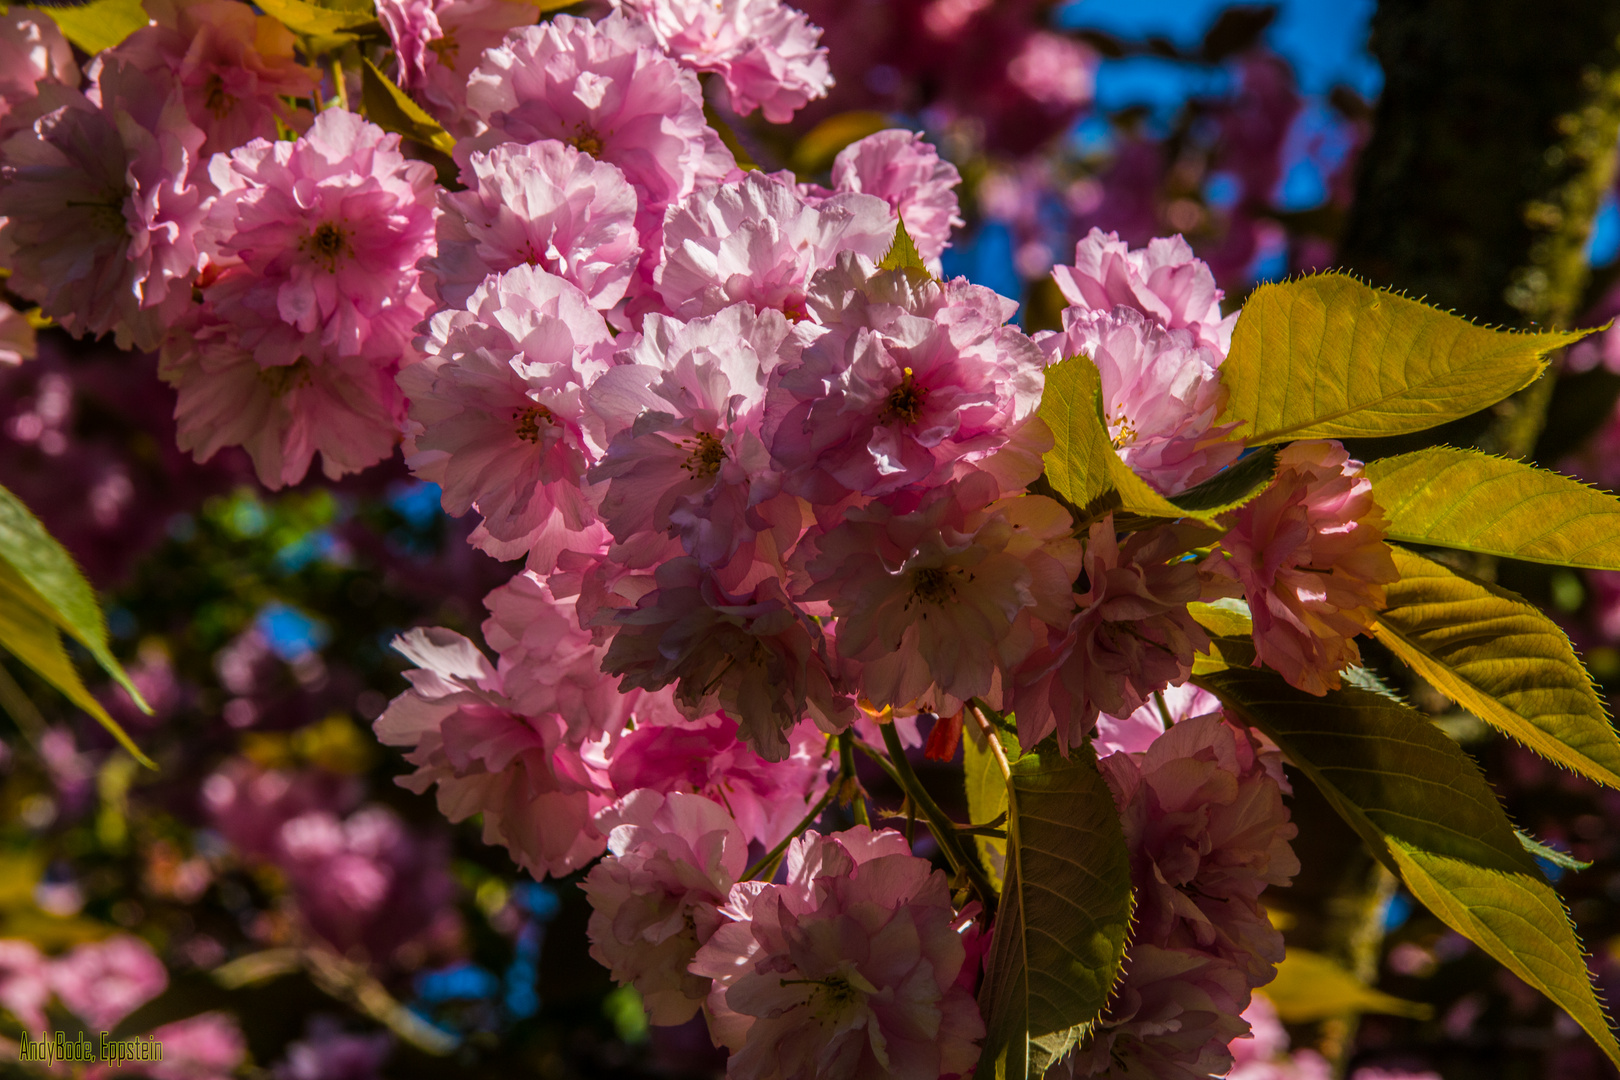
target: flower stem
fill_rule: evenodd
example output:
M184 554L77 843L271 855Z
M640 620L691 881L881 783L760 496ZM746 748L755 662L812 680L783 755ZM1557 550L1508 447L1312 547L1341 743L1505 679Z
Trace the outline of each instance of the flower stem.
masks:
M922 813L930 830L956 873L965 875L984 907L987 918L993 915L998 895L976 858L969 854L963 847L955 825L926 791L911 767L893 724L878 724L883 736L887 756L862 743L856 744L876 761Z
M827 791L808 813L782 841L756 863L747 868L740 880L745 881L755 880L773 875L776 868L790 843L797 838L816 821L835 797L842 779L842 773L829 786Z

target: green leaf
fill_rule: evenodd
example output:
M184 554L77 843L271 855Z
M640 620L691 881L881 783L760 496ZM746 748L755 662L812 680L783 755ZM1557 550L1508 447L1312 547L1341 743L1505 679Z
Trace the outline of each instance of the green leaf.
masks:
M455 139L367 58L362 67L362 96L367 117L383 129L448 155L455 149Z
M1075 748L1067 759L1054 752L1029 754L1011 765L1006 875L979 1001L989 1029L975 1076L981 1080L1039 1078L1055 1056L1065 1051L1103 1010L1123 959L1132 907L1129 856L1112 794L1098 771L1090 745Z
M995 821L1008 811L1008 790L997 761L982 733L970 726L964 742L964 780L970 823L980 825ZM993 837L975 836L980 859L990 879L997 889L1003 888L1006 840ZM1009 762L1017 761L1022 754L1012 733L997 732Z
M1385 436L1422 430L1476 412L1528 385L1544 371L1546 353L1574 342L1589 332L1514 333L1489 329L1402 296L1372 288L1344 274L1330 273L1259 286L1244 304L1220 377L1231 393L1223 420L1247 422L1244 438L1251 445L1299 439Z
M1392 549L1401 580L1387 586L1385 609L1375 617L1374 636L1438 690L1481 719L1546 758L1598 782L1620 789L1620 742L1589 675L1563 631L1535 606L1513 592L1480 581L1401 548Z
M1258 495L1271 483L1275 470L1275 463L1279 447L1260 447L1247 454L1236 463L1185 492L1169 497L1169 501L1184 510L1192 511L1221 512L1237 508Z
M1569 871L1580 871L1588 869L1594 864L1580 860L1565 852L1560 851L1543 843L1521 830L1515 830L1522 846L1533 856L1551 863L1556 866Z
M1620 569L1620 500L1564 475L1471 450L1437 447L1371 461L1363 473L1372 481L1375 498L1389 519L1389 539L1458 549L1534 562L1594 569Z
M897 270L917 271L931 280L932 275L917 249L905 226L903 219L898 217L895 236L890 248L878 264L878 270Z
M1620 1064L1620 1050L1592 986L1580 945L1561 902L1523 845L1478 768L1464 752L1423 715L1376 693L1349 688L1317 698L1289 686L1273 671L1233 668L1193 679L1221 699L1230 711L1268 734L1385 863L1398 873L1414 896L1445 922L1559 1005L1596 1040L1610 1059Z
M257 6L267 14L276 19L294 33L335 45L355 40L361 35L355 32L365 29L377 21L373 4L319 4L304 0L256 0Z
M893 126L885 114L873 111L856 110L839 113L821 120L804 135L792 149L789 166L798 176L807 176L818 173L830 166L838 153L851 143Z
M731 152L739 168L750 171L757 170L759 166L753 159L732 128L707 99L704 101L704 116L710 127L716 131L725 147Z
M0 486L0 563L7 564L38 597L39 611L86 648L105 672L114 679L144 712L152 712L110 651L104 617L92 590L69 555L34 516L11 492Z
M92 55L117 46L133 33L149 24L149 17L139 0L95 0L95 2L76 7L42 7L37 9L51 16L67 40L87 53Z
M1157 519L1191 518L1209 523L1230 505L1207 509L1185 508L1166 499L1137 475L1116 454L1100 412L1100 375L1089 357L1075 355L1047 368L1039 415L1053 433L1054 446L1044 457L1046 480L1058 494L1091 521L1115 510Z
M49 604L7 563L0 561L0 645L104 726L129 753L145 766L156 767L86 688L64 647L57 624L48 612Z
M1398 998L1372 988L1330 958L1315 952L1289 947L1282 963L1277 965L1275 980L1258 991L1271 1001L1280 1019L1287 1023L1309 1023L1347 1014L1372 1012L1426 1020L1433 1012L1429 1005Z

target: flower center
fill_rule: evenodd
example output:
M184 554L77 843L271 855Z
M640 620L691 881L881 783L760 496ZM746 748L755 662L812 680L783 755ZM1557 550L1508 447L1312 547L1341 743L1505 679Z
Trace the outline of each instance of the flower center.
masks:
M835 975L820 979L780 979L781 986L806 985L813 987L806 1002L818 1023L835 1024L851 1007L859 1004L864 996L845 976Z
M334 273L339 259L352 255L353 250L350 244L348 231L333 222L323 222L301 243L300 247L329 273Z
M603 150L603 144L601 138L594 130L587 128L582 128L576 136L568 141L570 145L594 158L600 158Z
M1122 412L1116 416L1109 419L1109 426L1115 433L1112 437L1112 444L1115 449L1120 449L1133 443L1138 433L1127 416Z
M538 444L541 438L540 427L541 422L551 422L554 416L546 406L537 404L525 409L514 411L517 437L532 444Z
M915 424L925 404L929 392L927 388L917 385L912 367L904 367L902 381L887 395L886 412L906 424Z
M208 76L204 84L205 108L217 119L222 119L228 115L234 107L236 99L225 90L222 76L216 72Z
M725 457L725 450L719 438L709 432L700 432L692 439L683 441L684 445L691 447L688 459L680 466L697 478L709 478L717 473Z
M307 360L302 358L290 365L280 365L263 368L258 372L258 377L274 396L283 396L292 390L309 386L312 382L311 365Z
M456 63L459 52L459 43L452 33L446 32L443 36L432 40L427 43L427 48L431 50L438 56L440 63L456 71Z
M950 568L926 567L914 572L912 600L925 604L941 605L954 600L956 593L956 585L952 577Z

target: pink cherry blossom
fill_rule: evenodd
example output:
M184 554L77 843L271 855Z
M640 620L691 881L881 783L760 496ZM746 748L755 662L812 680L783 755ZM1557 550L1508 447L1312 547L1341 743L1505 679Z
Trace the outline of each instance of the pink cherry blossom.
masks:
M0 140L32 121L37 110L33 106L38 92L37 85L41 80L71 88L79 86L80 76L71 48L59 31L54 20L42 13L18 7L0 14Z
M714 981L708 1002L711 1033L733 1053L726 1074L733 1080L879 1080L929 1080L971 1072L985 1028L969 990L957 982L967 956L944 874L911 853L899 833L856 827L828 837L809 830L790 846L787 882L778 886L748 883L735 886L722 913L728 919L699 951L689 970Z
M252 8L227 0L151 0L146 9L153 15L153 24L130 35L118 46L102 55L102 62L125 62L158 78L166 76L179 82L188 118L207 136L200 152L204 165L214 152L228 153L254 139L276 139L279 123L300 130L310 123L307 111L290 107L283 99L309 99L320 83L318 72L296 60L294 34L269 15L256 15Z
M865 137L842 149L833 163L831 178L836 191L861 192L883 198L904 222L910 238L937 277L939 256L949 245L950 231L963 225L956 190L962 179L956 167L943 159L921 133L893 128Z
M520 711L530 714L555 713L564 718L568 739L576 745L619 736L633 711L641 727L680 720L671 703L638 691L624 695L600 669L604 649L578 623L575 598L557 598L544 580L525 570L484 598L490 615L482 627L486 642L499 654L497 669L504 691Z
M281 826L291 819L316 811L343 813L353 808L362 796L359 784L353 777L340 777L319 769L297 772L262 769L243 758L233 758L204 780L201 789L201 802L211 828L219 832L237 852L252 860L271 861L277 854Z
M397 84L420 100L456 137L477 135L478 125L466 116L466 93L469 78L486 49L498 47L510 29L534 24L537 12L533 6L518 0L378 0L377 14L394 45Z
M812 317L830 331L805 350L803 363L781 372L767 431L787 489L815 503L832 504L855 492L876 497L909 486L938 485L962 464L983 461L1005 445L1039 403L1042 364L1038 347L1017 328L1005 324L1016 310L1015 302L961 279L945 283L920 280L902 271L876 271L852 253L843 253L836 267L814 277L808 299Z
M696 795L637 790L602 814L598 827L610 829L606 856L581 883L594 909L588 927L592 956L609 969L618 983L636 986L655 1025L679 1024L693 1018L710 990L710 980L686 970L700 947L709 940L722 921L719 910L747 864L747 840L720 804Z
M699 716L722 709L737 719L743 738L765 759L778 762L790 753L786 734L807 713L831 730L846 726L854 717L849 700L835 691L828 674L820 629L784 592L776 578L766 578L740 594L729 591L693 558L685 557L663 562L655 571L652 589L632 608L614 614L617 629L605 656L603 670L621 676L621 688L656 690L675 683L675 701L689 716Z
M805 318L809 280L818 271L832 266L839 252L852 251L878 260L891 246L895 230L891 212L879 197L856 193L836 194L813 204L796 188L755 171L734 182L702 188L669 214L663 229L663 261L656 273L657 291L672 312L683 318L709 314L743 300L759 308L775 308L796 319Z
M418 771L398 782L420 793L437 784L439 809L453 822L481 813L484 842L506 846L514 859L537 877L565 874L588 863L605 849L606 837L592 825L592 818L614 800L606 775L605 741L570 743L567 722L555 712L532 717L517 712L502 692L501 679L475 645L446 629L417 629L396 638L395 648L419 666L407 674L414 688L397 697L373 725L383 744L414 748L405 757Z
M1167 330L1133 308L1119 307L1105 313L1070 307L1064 311L1064 331L1040 336L1039 342L1051 363L1081 355L1093 361L1100 374L1103 415L1118 456L1155 489L1171 495L1187 490L1237 460L1244 446L1233 434L1237 424L1216 425L1228 397L1218 373L1222 357L1188 330Z
M594 515L590 498L580 485L597 449L586 433L585 387L607 367L613 344L606 323L578 288L547 272L523 264L485 282L472 293L466 310L443 310L434 315L420 344L426 359L400 373L399 383L412 402L404 453L417 476L441 485L444 509L459 516L475 506L483 517L482 534L474 538L487 552L504 559L530 554L533 568L548 572L559 551L573 543L594 551Z
M1117 235L1094 228L1076 247L1075 265L1054 267L1052 274L1069 305L1108 312L1119 306L1132 307L1169 329L1186 329L1224 358L1229 348L1236 314L1223 318L1220 311L1221 293L1208 266L1196 257L1182 236L1152 239L1146 248L1131 250Z
M1165 688L1130 714L1118 717L1105 714L1099 715L1092 741L1100 758L1113 753L1132 753L1146 751L1166 730L1166 712L1171 723L1178 723L1185 719L1220 711L1219 702L1213 695L1189 682ZM1163 701L1162 711L1159 702L1160 697Z
M1188 1080L1224 1075L1233 1064L1228 1044L1249 1030L1241 1015L1249 1005L1251 989L1269 981L1284 951L1281 933L1272 926L1258 898L1266 885L1287 885L1300 866L1288 842L1296 833L1284 804L1279 755L1215 714L1180 720L1143 753L1115 753L1099 763L1120 808L1139 903L1121 981L1093 1036L1073 1054L1070 1064L1073 1076L1132 1074Z
M1093 1035L1057 1067L1057 1076L1114 1078L1135 1075L1160 1080L1208 1080L1225 1075L1232 1062L1226 1045L1248 1032L1240 1015L1250 996L1243 975L1235 966L1200 951L1132 943L1107 1011L1097 1022Z
M1270 1001L1262 994L1256 994L1241 1017L1251 1028L1251 1035L1233 1040L1228 1048L1235 1064L1226 1080L1332 1080L1334 1070L1322 1056L1309 1049L1288 1052L1289 1038Z
M470 156L466 168L467 190L440 194L443 213L438 222L437 255L423 262L425 290L446 306L462 307L486 277L525 264L543 269L581 288L595 308L607 311L621 300L637 268L641 254L634 225L638 205L636 196L618 168L551 139L523 145L510 142Z
M619 168L641 195L643 238L661 222L663 210L691 193L701 175L719 175L717 164L707 159L714 149L707 141L700 88L694 75L663 54L649 28L616 12L598 22L560 14L544 24L512 31L500 46L488 50L470 77L467 91L468 109L492 130L464 146L470 151L508 141L560 140Z
M93 1029L112 1028L125 1017L163 992L168 986L168 976L163 964L145 941L127 934L119 934L99 942L80 945L51 963L49 973L52 988L65 1007Z
M246 1061L248 1049L246 1040L235 1018L227 1013L210 1011L153 1028L145 1037L163 1045L162 1061L141 1064L142 1073L156 1080L229 1080ZM118 1075L120 1070L102 1066L100 1080L107 1080Z
M787 550L803 528L798 501L780 495L780 479L760 434L767 379L779 366L797 361L810 335L773 310L738 304L686 323L657 315L647 315L641 337L590 387L589 406L603 424L608 447L589 475L592 482L604 485L599 514L621 544L639 533L678 533L687 552L709 566L722 566L759 533L776 530L774 550Z
M696 720L642 725L622 737L613 750L609 773L615 790L624 794L645 788L663 792L683 791L703 795L726 808L746 837L770 848L782 841L824 793L828 784L827 736L810 720L799 721L788 733L789 754L780 761L767 761L739 738L738 724L723 712Z
M0 1007L18 1019L26 1029L42 1032L46 1023L45 1009L52 995L49 964L32 942L22 939L0 939Z
M314 346L290 363L262 365L242 343L244 323L227 323L205 304L171 329L162 351L159 375L178 391L175 413L178 447L206 463L223 447L240 445L251 455L259 482L272 489L299 482L319 452L324 473L330 480L361 470L390 456L398 442L404 402L393 377L397 353L377 339L367 343L364 355L343 355L318 341L305 341ZM240 266L226 276L249 275ZM286 328L277 321L272 333Z
M1371 629L1373 614L1384 605L1384 585L1399 578L1384 538L1387 522L1359 462L1353 461L1338 442L1302 440L1281 451L1273 481L1263 493L1232 514L1230 529L1206 563L1210 572L1239 582L1250 605L1258 661L1277 670L1294 686L1318 696L1340 686L1340 672L1361 657L1353 637Z
M39 304L44 312L78 337L114 333L120 348L155 349L166 325L189 303L204 196L190 179L204 136L187 118L180 87L113 61L101 66L96 102L55 83L40 82L39 118L0 145L0 264L11 268L8 289Z
M404 353L414 327L427 312L428 300L417 286L417 260L434 253L434 169L400 154L399 138L351 113L333 107L320 113L308 133L292 143L258 139L212 162L209 174L220 193L208 213L206 243L214 260L231 268L209 291L208 304L219 320L239 328L240 343L261 365L290 364L321 347L344 356L362 355L370 347Z
M1056 729L1061 747L1076 745L1089 732L1100 711L1123 717L1143 706L1154 692L1188 677L1195 651L1208 645L1207 635L1188 613L1187 604L1200 598L1201 586L1195 564L1177 560L1187 546L1173 528L1133 533L1121 544L1109 516L1091 526L1084 564L1089 590L1073 598L1078 609L1064 631L1034 651L1020 673L1014 700L1022 742L1032 745Z
M691 69L719 74L727 87L732 110L743 116L759 108L770 123L785 124L808 101L824 97L833 82L827 62L827 49L818 45L822 32L803 13L777 0L614 0L618 6L647 22L662 49Z
M977 473L916 498L879 501L847 512L844 522L817 539L818 552L805 568L812 585L802 593L806 599L827 600L838 619L837 644L841 658L860 662L860 696L877 707L922 705L938 715L951 716L971 697L985 697L1000 705L1000 673L1016 666L1033 643L1029 616L1055 622L1066 616L1069 584L1079 571L1079 551L1068 512L1051 500L1031 495L1000 501L997 486L987 474Z

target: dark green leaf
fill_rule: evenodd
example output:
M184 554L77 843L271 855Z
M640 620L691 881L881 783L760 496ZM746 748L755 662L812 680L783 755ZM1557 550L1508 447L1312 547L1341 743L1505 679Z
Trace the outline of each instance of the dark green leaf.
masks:
M1582 871L1590 868L1594 864L1575 858L1571 855L1548 846L1521 830L1515 830L1523 847L1534 856L1568 871Z
M1560 899L1543 878L1474 762L1423 715L1377 694L1350 688L1317 698L1288 686L1274 671L1234 668L1194 677L1194 681L1218 696L1230 712L1266 733L1362 837L1377 856L1398 873L1414 896L1444 921L1559 1005L1596 1040L1610 1059L1620 1064L1620 1051L1592 985L1581 948Z
M1090 745L1075 748L1067 759L1053 752L1029 754L1011 765L1006 874L979 1003L989 1029L976 1078L1038 1078L1056 1055L1063 1053L1102 1011L1119 970L1128 934L1132 903L1129 858L1113 796L1098 771Z
M1256 496L1268 486L1274 474L1276 459L1279 449L1272 445L1251 451L1235 464L1187 491L1169 497L1169 501L1184 510L1224 512L1239 506Z

